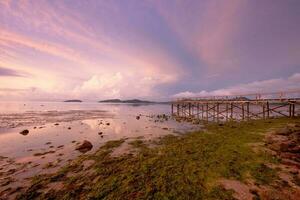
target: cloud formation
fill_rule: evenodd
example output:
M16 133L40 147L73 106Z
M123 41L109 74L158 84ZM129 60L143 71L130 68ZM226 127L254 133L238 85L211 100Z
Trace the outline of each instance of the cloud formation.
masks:
M174 0L158 1L99 1L95 0L87 1L73 0L72 3L56 0L23 0L2 0L0 4L0 67L0 86L2 98L49 99L80 98L90 100L95 100L112 97L125 98L139 98L166 99L186 91L221 91L220 88L229 88L233 85L248 88L251 82L259 89L254 83L266 85L262 80L288 80L291 74L299 73L300 59L300 27L298 27L300 2L291 0L268 0L264 1L252 0L241 1L235 0L228 2L211 0L195 1L191 0L181 1Z
M25 75L23 74L22 73L12 69L6 68L0 66L0 76L11 76L20 77Z
M244 84L240 84L233 86L225 88L221 88L216 90L211 91L207 91L203 90L199 92L191 92L189 91L181 92L172 96L175 98L179 98L198 97L203 97L226 96L231 96L240 95L244 96L253 95L261 93L270 93L283 92L296 91L300 93L300 73L296 73L285 79L281 78L258 81L253 82Z

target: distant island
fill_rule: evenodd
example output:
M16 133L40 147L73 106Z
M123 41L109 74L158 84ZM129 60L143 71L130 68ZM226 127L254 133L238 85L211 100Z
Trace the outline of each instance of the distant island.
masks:
M75 100L66 100L63 102L81 102L83 101L79 100L73 99Z
M107 100L97 101L100 103L124 103L139 104L153 104L158 102L147 101L136 99L127 100L113 99L109 99Z

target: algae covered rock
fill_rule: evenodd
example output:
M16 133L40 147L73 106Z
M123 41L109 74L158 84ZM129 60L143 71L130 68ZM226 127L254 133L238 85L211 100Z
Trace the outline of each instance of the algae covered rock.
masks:
M76 151L77 150L81 152L84 153L91 150L93 147L92 143L86 140L83 141L83 142L76 147Z

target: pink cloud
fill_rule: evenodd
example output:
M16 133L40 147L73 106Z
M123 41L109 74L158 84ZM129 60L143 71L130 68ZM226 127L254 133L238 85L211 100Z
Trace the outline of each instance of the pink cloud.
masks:
M189 12L191 2L187 1L176 1L172 7L168 10L162 3L156 2L154 4L155 6L168 23L170 27L178 37L186 46L190 53L197 57L200 61L205 63L207 66L208 73L215 73L229 68L233 68L239 65L238 59L231 50L230 46L232 45L234 36L240 25L240 15L245 5L244 1L235 0L231 1L205 1L196 3L192 6L199 11L200 12ZM191 21L195 21L192 24Z
M49 54L53 56L62 57L65 59L79 63L84 63L82 59L79 58L82 56L72 49L62 45L55 43L48 42L36 39L34 39L12 32L8 31L4 29L1 29L0 41L0 45L5 45L15 49L16 45L20 45L29 48L45 53Z
M174 95L173 94L173 98L177 98L198 97L206 97L223 96L246 95L244 96L250 95L254 95L260 93L286 92L291 91L296 91L300 93L300 73L296 73L285 79L283 78L265 80L261 81L257 81L245 84L240 84L233 86L225 88L223 88L211 91L205 91L205 90L198 92L194 92L186 91L178 93Z
M201 59L203 61L209 66L209 70L222 70L235 67L238 65L238 61L233 52L232 53L230 47L232 44L234 35L239 28L240 13L243 5L243 1L235 0L234 1L217 3L213 1L211 1L206 10L206 13L203 21L199 28L198 37L196 34L192 40L196 41L196 45L193 46Z

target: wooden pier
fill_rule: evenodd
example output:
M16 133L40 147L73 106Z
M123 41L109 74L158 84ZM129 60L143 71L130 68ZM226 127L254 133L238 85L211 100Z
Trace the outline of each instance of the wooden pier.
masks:
M281 98L283 97L282 93L258 94L253 99L253 95L233 96L220 97L192 98L176 99L178 100L173 101L171 105L172 115L178 117L201 120L210 121L244 120L255 119L265 119L277 117L293 117L300 116L300 98L297 97L299 93L292 92L293 95L288 94L293 97L289 97ZM260 98L263 96L272 96L272 97L276 96L280 96L280 98ZM252 97L252 99L248 97Z

